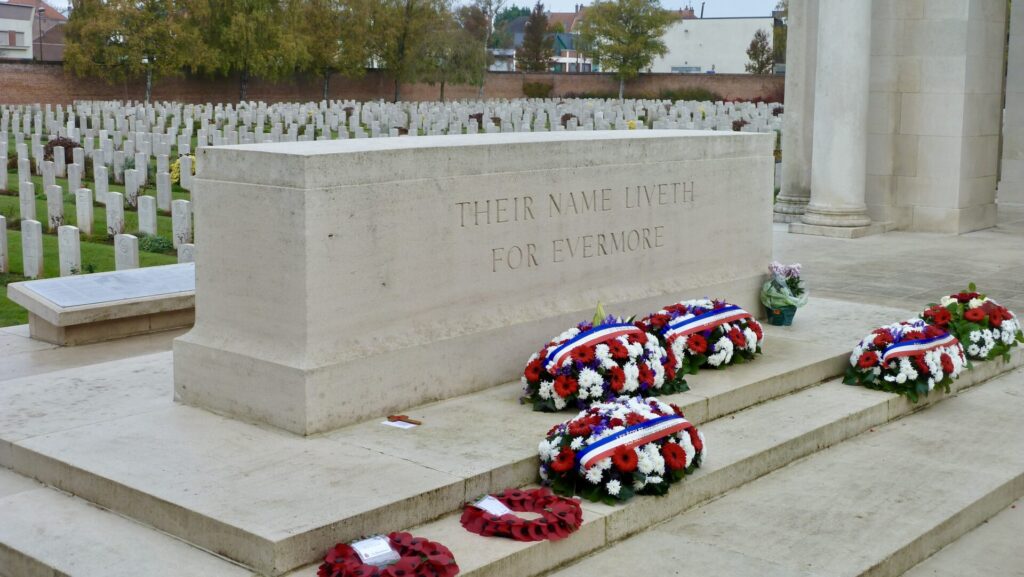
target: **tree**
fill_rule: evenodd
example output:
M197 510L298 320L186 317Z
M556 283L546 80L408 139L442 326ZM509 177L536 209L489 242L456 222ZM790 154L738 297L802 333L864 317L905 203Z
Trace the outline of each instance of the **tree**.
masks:
M504 8L505 0L473 0L472 6L476 8L482 18L484 26L481 49L483 57L481 61L482 72L478 86L478 98L483 97L484 84L487 68L490 62L490 57L489 48L494 32L494 20L497 14Z
M521 70L536 72L543 72L549 69L553 53L552 43L548 31L548 19L542 3L538 1L525 24L523 42L521 47L517 51L516 57Z
M322 99L328 99L331 73L339 73L348 78L358 78L364 75L370 56L370 39L367 24L371 15L371 0L290 0L290 9L301 16L295 23L296 28L293 35L296 40L298 65L301 70L319 75L323 78Z
M174 0L74 0L65 38L65 66L77 76L99 76L109 81L145 78L145 102L150 102L154 79L180 74L198 38L193 28L187 25L182 5Z
M201 55L197 54L196 68L212 73L239 74L239 100L246 100L249 81L253 75L268 78L279 78L285 74L294 71L299 61L301 44L291 41L286 32L294 29L298 14L289 13L279 0L193 0L189 12L190 24L200 31L203 41L200 47L205 48Z
M508 25L514 20L520 17L530 16L531 11L528 7L521 7L513 5L506 8L498 12L494 19L493 24L494 32L491 37L490 48L513 48L513 37L507 29Z
M445 86L451 83L460 84L480 84L484 73L485 53L480 51L476 37L462 26L454 16L448 15L443 19L441 28L430 39L426 46L426 56L420 79L432 84L440 84L440 100L445 101Z
M745 66L746 72L754 74L769 74L773 71L774 55L769 42L767 33L763 30L759 29L755 33L746 52L750 61Z
M375 4L375 12L371 18L371 36L375 41L374 53L379 63L394 80L394 101L397 102L401 96L400 87L403 82L415 81L422 71L424 51L430 39L443 24L443 17L449 11L443 0L377 0Z
M672 13L663 9L658 0L597 0L587 11L580 30L581 43L587 47L595 63L614 72L619 81L619 99L623 98L625 82L637 77L642 69L649 68L655 57L663 55L668 51L662 38L675 17Z

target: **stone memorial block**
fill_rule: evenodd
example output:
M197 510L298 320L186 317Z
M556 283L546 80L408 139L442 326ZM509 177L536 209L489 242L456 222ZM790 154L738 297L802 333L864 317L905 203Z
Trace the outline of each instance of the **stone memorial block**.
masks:
M125 228L124 211L124 199L122 194L118 192L109 192L107 196L106 213L106 217L107 235L113 235L122 234Z
M81 261L80 238L79 228L71 225L66 225L58 227L58 253L60 269L60 276L68 276L81 273Z
M170 173L163 172L157 174L156 185L157 192L156 199L157 206L162 210L167 211L171 210L172 192Z
M90 237L93 233L93 220L94 216L93 205L93 195L91 189L80 188L75 192L76 216L76 223L81 232Z
M23 275L27 278L31 279L38 278L43 276L43 249L42 226L40 222L31 219L21 221L22 241Z
M157 200L151 196L140 196L138 199L138 228L141 232L152 235L157 235Z
M195 245L191 243L183 243L178 246L177 253L178 263L189 263L195 261Z
M6 216L0 215L0 273L5 273L10 272L7 232ZM179 252L179 263L181 256Z
M64 214L63 191L59 185L46 186L45 193L46 197L47 213L48 231L53 232L60 226L64 224Z
M117 234L114 239L115 265L115 270L119 270L134 269L139 267L139 253L138 238L129 234Z
M34 182L30 180L20 181L19 190L19 215L22 220L36 220L36 202L34 186Z
M715 296L757 312L759 291L772 251L772 135L665 131L527 133L265 144L200 149L201 173L194 179L197 234L205 247L196 256L196 325L173 348L177 400L304 434L310 434L518 379L528 356L564 328L591 318L596 304L623 316L645 314L684 298ZM252 222L260 222L260 234L249 232Z
M172 227L173 245L176 249L180 244L192 242L192 225L191 202L186 200L179 199L172 202Z

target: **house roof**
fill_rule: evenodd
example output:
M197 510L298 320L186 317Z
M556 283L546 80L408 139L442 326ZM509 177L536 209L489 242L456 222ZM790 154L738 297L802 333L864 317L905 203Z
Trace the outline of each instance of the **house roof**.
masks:
M46 19L61 21L66 21L67 17L51 5L42 0L6 0L5 4L14 5L27 6L35 8L40 7L44 8L44 15Z
M33 12L30 6L11 5L0 3L0 19L12 20L31 21L33 17Z

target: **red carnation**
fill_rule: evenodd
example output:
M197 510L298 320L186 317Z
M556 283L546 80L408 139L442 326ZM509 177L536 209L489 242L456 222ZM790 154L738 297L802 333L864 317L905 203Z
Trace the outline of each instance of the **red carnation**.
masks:
M763 340L763 330L760 324L754 320L750 320L748 324L751 329L755 334L758 341Z
M683 412L679 406L673 403L668 404L672 409L676 415L683 416Z
M924 333L920 331L909 331L903 335L903 340L919 340L924 338Z
M866 369L871 368L878 364L879 358L877 354L873 351L867 351L861 354L857 362L859 368Z
M543 369L541 360L539 358L529 362L524 371L524 375L527 380L532 383L539 381Z
M702 335L696 334L689 335L687 345L690 351L695 354L703 354L707 349L707 341Z
M956 299L961 303L967 303L971 300L980 296L978 292L961 292L956 295Z
M607 343L609 347L609 352L614 359L621 360L628 359L629 355L627 348L619 341L616 339Z
M562 473L566 472L572 469L575 463L575 454L569 447L563 447L556 457L552 460L551 467L555 472Z
M972 308L974 309L969 309L964 312L964 318L971 322L977 323L982 321L986 316L984 312L979 308Z
M932 325L927 325L924 329L925 337L932 338L944 335L944 331L936 326Z
M670 321L670 317L666 314L656 314L651 316L649 320L650 326L655 329L659 329L663 327Z
M941 306L935 306L928 309L925 313L925 318L930 320L935 324L941 326L947 326L951 319L951 314L947 309Z
M556 394L563 399L569 397L577 392L578 388L578 382L574 379L565 375L557 377L554 383L554 389Z
M627 414L626 421L627 425L631 426L639 424L644 422L645 420L643 416L635 412L631 412Z
M667 466L673 470L685 469L686 465L686 455L684 450L679 444L668 442L662 446L661 451Z
M640 363L639 368L639 381L644 384L648 386L653 386L655 374L650 368L647 363Z
M620 367L616 366L611 368L607 375L610 388L615 392L619 392L623 389L625 380L624 370Z
M989 319L990 325L996 328L1001 327L1003 320L1009 319L1008 315L1004 316L1005 309L997 308L989 311Z
M883 331L881 332L877 332L875 337L873 341L873 345L877 348L883 349L888 345L893 343L893 338L891 334L887 332Z
M574 437L582 437L589 436L591 432L591 426L583 421L577 420L569 423L568 430L570 435Z
M940 361L944 372L948 374L952 373L954 369L952 358L948 354L944 353L940 356Z
M703 443L696 428L691 428L687 430L689 434L691 442L697 452L699 453L703 451Z
M912 355L912 359L918 370L921 374L926 375L930 374L930 370L928 366L924 360L924 354Z
M613 418L609 420L608 425L609 427L614 428L619 427L624 425L623 421L617 418Z
M595 352L593 347L587 346L577 348L573 353L573 358L581 363L586 364L592 363L595 359Z
M642 345L646 345L648 340L646 332L642 332L637 334L631 334L629 338L633 342L638 343ZM642 330L645 330L641 323L637 322L635 325Z
M639 459L635 451L631 448L619 447L612 456L612 460L615 467L620 471L626 473L631 473L637 469Z
M735 327L734 327L728 331L728 337L733 343L737 347L742 348L746 348L746 338L742 331Z

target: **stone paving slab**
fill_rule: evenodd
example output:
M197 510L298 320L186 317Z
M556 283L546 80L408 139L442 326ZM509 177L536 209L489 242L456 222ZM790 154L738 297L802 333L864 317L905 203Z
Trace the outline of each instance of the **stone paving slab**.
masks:
M961 577L969 575L978 575L1008 577L1024 577L1024 553L1021 548L1024 531L1024 500L1018 500L1012 505L905 573L903 577Z

